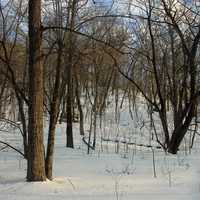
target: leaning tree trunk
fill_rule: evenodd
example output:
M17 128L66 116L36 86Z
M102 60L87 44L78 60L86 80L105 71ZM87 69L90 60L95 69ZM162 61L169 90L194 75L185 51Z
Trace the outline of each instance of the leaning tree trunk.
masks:
M29 147L28 152L27 180L28 181L46 181L45 168L44 150L43 137L43 67L41 61L41 44L42 40L41 25L41 0L29 0L29 110L28 115L29 113L28 132L28 143Z
M60 43L59 46L57 61L56 73L56 77L54 85L53 95L53 99L51 103L50 110L50 118L49 127L48 140L46 157L45 161L45 165L46 175L48 179L52 180L53 159L54 151L55 136L56 126L58 120L59 112L59 108L61 100L60 92L61 84L60 80L61 78L61 67L62 51L62 47Z
M181 143L185 135L186 134L189 127L194 116L195 106L194 102L193 104L192 102L190 106L189 104L188 113L188 114L186 118L185 119L184 123L180 123L180 125L176 128L174 130L172 134L172 136L169 144L168 151L169 153L176 154Z

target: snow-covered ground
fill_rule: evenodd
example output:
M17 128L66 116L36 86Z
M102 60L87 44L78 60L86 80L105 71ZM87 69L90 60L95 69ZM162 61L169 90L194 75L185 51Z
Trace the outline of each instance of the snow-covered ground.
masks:
M86 147L78 133L78 124L75 124L75 149L69 149L65 147L65 124L63 123L57 127L55 150L54 175L54 180L52 181L29 183L26 182L26 161L15 152L7 148L0 152L0 200L67 200L152 200L200 200L200 152L199 143L196 142L191 152L180 151L178 155L167 155L160 149L155 149L130 145L128 147L124 144L119 144L119 153L116 153L116 143L103 141L101 144L98 136L98 141L96 151L92 151L88 156ZM113 135L118 137L116 130L120 132L127 131L129 134L134 127L123 128L127 126L124 122L117 129L114 125L107 127L104 123L104 130L100 135L108 133L110 138ZM17 132L10 129L8 133L1 133L1 138L14 145L20 147L20 136ZM154 173L153 156L155 163L155 171ZM107 126L110 122L106 119ZM136 140L137 136L132 138Z

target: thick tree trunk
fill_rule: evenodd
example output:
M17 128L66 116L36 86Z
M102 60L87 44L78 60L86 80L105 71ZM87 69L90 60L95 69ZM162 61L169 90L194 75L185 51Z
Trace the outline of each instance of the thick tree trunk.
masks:
M188 129L187 127L181 126L181 127L175 130L174 131L172 136L172 140L171 138L168 150L169 153L175 154L177 153L182 140L183 140L184 137Z
M194 113L195 105L193 104L189 106L188 110L189 110L185 120L184 123L180 123L180 124L176 129L175 127L173 134L172 132L172 136L168 147L168 152L174 154L176 154L183 139L185 135L186 134L192 120L194 116Z
M41 25L41 0L29 0L29 110L28 139L28 143L29 147L28 154L27 179L27 181L46 181L45 168L44 150L43 139L43 67L41 63L41 44L42 40Z

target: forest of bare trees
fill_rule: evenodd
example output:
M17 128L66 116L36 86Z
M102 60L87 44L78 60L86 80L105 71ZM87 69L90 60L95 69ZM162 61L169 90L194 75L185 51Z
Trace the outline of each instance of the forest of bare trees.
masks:
M0 0L0 121L17 125L20 120L20 130L23 140L23 149L20 153L27 159L27 181L44 181L48 179L53 180L53 167L56 127L58 123L66 122L66 147L74 148L73 122L78 122L80 134L88 148L88 153L95 148L97 135L97 123L106 111L109 104L109 96L113 96L115 103L116 122L125 97L129 99L130 115L138 105L136 98L141 97L146 104L154 132L154 139L163 150L176 155L183 140L191 125L197 126L199 112L198 105L200 93L200 65L199 61L200 25L200 9L198 3L181 0L139 0L119 1L115 0L102 2L89 0ZM44 119L48 119L48 130L47 145L44 145ZM155 115L158 117L163 131L158 132L154 122ZM89 119L89 131L85 130L85 119ZM195 130L191 140L191 149L195 138ZM4 141L0 142L15 148ZM173 125L169 124L169 120L173 120Z

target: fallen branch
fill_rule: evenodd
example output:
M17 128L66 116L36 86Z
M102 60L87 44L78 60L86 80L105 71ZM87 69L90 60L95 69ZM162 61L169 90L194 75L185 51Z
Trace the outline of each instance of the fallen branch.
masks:
M112 139L114 140L110 139L100 138L103 140L101 141L109 142L120 143L130 145L134 145L142 147L151 148L162 149L162 147L160 146L155 146L143 144L139 144L134 142L127 142L122 140L114 139L116 140Z

